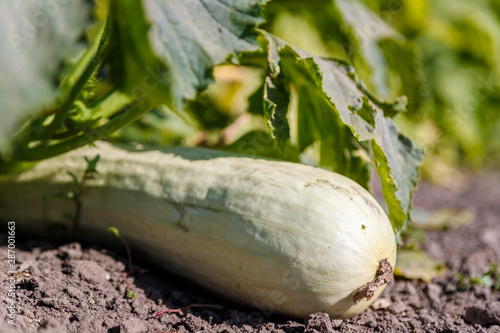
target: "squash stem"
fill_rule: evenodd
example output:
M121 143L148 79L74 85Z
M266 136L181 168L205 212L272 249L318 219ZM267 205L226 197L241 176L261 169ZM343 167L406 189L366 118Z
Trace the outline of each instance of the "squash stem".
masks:
M372 298L379 287L394 280L393 268L386 258L379 262L379 266L377 270L377 273L374 279L363 286L354 291L352 298L354 303L358 303L361 299L366 298L368 301Z

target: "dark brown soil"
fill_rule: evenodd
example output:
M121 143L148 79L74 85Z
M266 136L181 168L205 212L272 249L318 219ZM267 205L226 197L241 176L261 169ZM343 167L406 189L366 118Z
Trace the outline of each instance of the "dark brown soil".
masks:
M0 248L0 271L5 276L1 279L0 332L7 332L276 332L500 332L500 293L490 287L475 285L465 291L459 291L456 272L466 275L485 273L491 266L491 262L500 262L500 173L485 172L468 178L466 191L459 193L422 183L415 196L416 206L434 209L445 207L472 208L477 212L474 223L452 231L429 231L424 247L429 255L446 263L446 275L427 283L417 281L397 280L389 286L371 308L356 317L346 320L331 320L324 314L314 314L303 321L274 316L267 312L244 308L224 300L182 279L153 269L145 262L135 268L150 270L127 277L137 298L126 298L127 286L121 278L127 264L124 256L105 249L78 243L62 244L52 242L17 239L16 257L20 271L25 272L16 279L16 327L7 323L7 294L10 284L6 279L7 265L5 237ZM216 306L192 307L179 313L154 314L164 309L182 308L194 304L215 304Z

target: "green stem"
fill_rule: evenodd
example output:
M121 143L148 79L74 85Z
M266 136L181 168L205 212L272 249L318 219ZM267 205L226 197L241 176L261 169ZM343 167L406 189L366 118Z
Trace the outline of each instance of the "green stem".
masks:
M101 99L97 103L93 103L93 105L87 107L89 113L93 115L92 119L93 118L110 118L118 110L122 109L128 105L133 102L132 98L127 95L116 90L114 90L108 94Z
M131 104L126 107L124 111L115 116L105 124L71 139L66 141L51 145L46 145L30 148L21 149L14 151L13 157L13 161L35 161L44 159L65 153L106 137L112 133L128 125L136 120L151 109L153 106L146 102L141 102L137 104Z
M90 62L91 62L96 55L99 48L102 43L101 41L103 38L104 34L107 34L109 29L106 28L106 22L104 22L97 33L95 35L90 44L83 54L78 60L71 70L63 79L60 86L62 92L60 96L66 95L73 86L74 86L85 70Z
M90 59L85 68L72 87L68 95L61 105L59 109L56 113L52 122L41 131L39 135L40 140L46 140L53 136L54 134L61 125L71 108L74 102L89 79L94 72L101 64L104 58L104 54L107 48L106 46L108 38L108 25L105 21L101 29L102 31L99 38L95 38L93 42L77 64L74 71L64 80L63 85L71 85L75 76L78 75L81 70L84 61ZM93 57L89 56L94 53Z
M62 140L87 130L102 119L108 118L112 118L113 114L117 113L128 105L134 101L128 96L118 91L110 91L107 95L103 96L94 106L88 108L84 105L87 114L91 115L91 117L81 121L79 125L64 132L54 134L52 137L53 140ZM75 101L74 106L81 102Z

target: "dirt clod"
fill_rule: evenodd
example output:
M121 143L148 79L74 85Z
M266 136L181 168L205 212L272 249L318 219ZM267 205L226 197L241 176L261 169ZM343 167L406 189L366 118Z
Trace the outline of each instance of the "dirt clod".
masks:
M305 321L305 333L317 333L315 332L325 333L332 332L333 328L330 317L324 313L316 313L309 316Z
M482 306L473 306L467 309L464 317L465 321L471 324L480 324L484 326L495 324L500 325L500 302L495 302L487 303Z

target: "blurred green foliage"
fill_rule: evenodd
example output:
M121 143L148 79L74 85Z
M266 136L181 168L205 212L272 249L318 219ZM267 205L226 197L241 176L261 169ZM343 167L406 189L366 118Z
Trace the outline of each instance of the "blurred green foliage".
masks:
M274 0L267 7L267 29L292 44L322 56L345 58L353 64L358 74L371 90L389 100L403 94L408 97L408 112L394 118L400 128L425 147L424 174L432 179L439 181L453 174L453 167L460 166L478 168L500 159L500 114L497 110L500 99L500 1L494 0L469 1L397 0L332 1L316 0L306 2L296 1Z
M440 156L451 164L463 164L469 167L479 168L489 161L498 161L500 157L500 114L497 109L500 101L500 2L496 0L464 1L434 1L424 0L412 1L408 0L396 1L385 0L381 1L365 0L366 4L420 48L425 75L429 86L430 96L427 105L399 122L400 126L411 133L413 137L427 148L428 156Z

